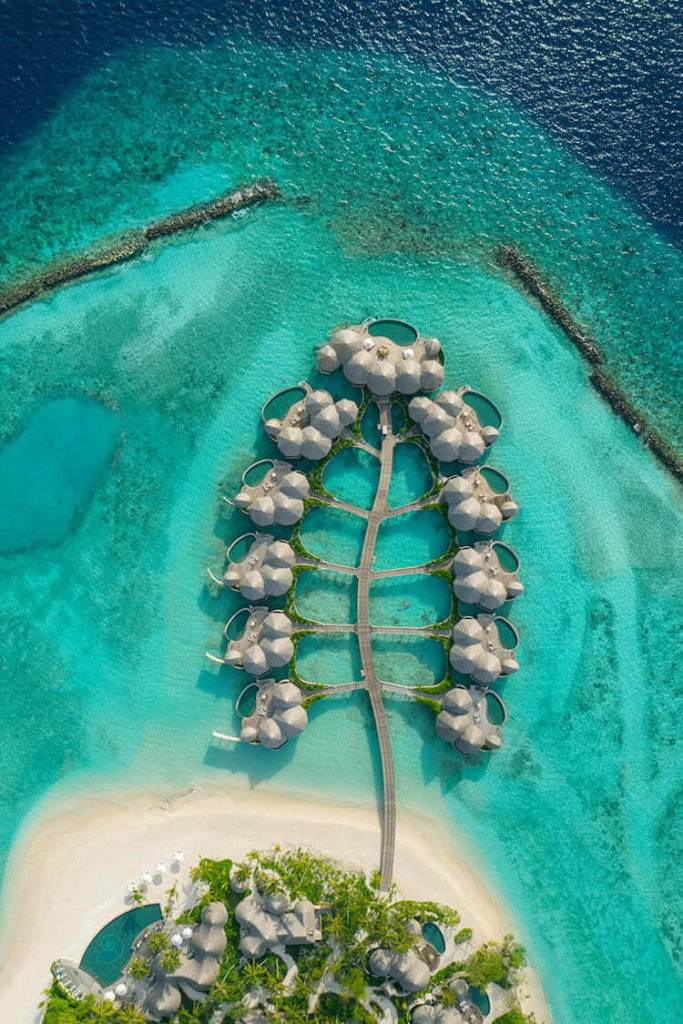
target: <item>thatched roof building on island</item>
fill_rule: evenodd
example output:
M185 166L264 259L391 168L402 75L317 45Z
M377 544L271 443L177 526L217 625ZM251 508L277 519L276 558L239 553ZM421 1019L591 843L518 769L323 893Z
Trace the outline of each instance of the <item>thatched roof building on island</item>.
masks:
M423 990L429 982L431 973L428 966L415 949L411 949L404 953L397 953L385 948L378 948L373 951L368 958L368 970L375 976L385 978L395 983L397 987L405 992L415 992Z
M235 917L240 926L240 953L250 959L258 959L277 947L315 943L321 941L322 935L319 910L307 899L299 899L292 905L288 896L281 892L262 895L256 892L241 901L235 909Z
M167 1019L180 1008L182 998L180 988L191 1000L201 999L218 978L223 953L227 943L225 928L227 921L227 910L223 903L213 902L203 908L200 923L193 929L189 939L182 943L179 951L180 965L170 973L164 970L161 956L154 957L150 975L150 983L141 1007L149 1020Z

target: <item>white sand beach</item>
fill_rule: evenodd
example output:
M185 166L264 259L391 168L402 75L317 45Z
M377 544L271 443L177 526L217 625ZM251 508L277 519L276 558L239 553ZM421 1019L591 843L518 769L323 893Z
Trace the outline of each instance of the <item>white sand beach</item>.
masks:
M36 1007L50 980L49 966L58 956L79 960L90 939L110 919L127 908L126 887L161 862L168 865L175 850L183 851L183 866L175 873L169 868L162 883L150 886L149 897L163 902L168 887L176 881L180 892L190 887L188 870L201 856L240 859L251 849L287 844L308 846L346 863L374 871L379 859L380 827L376 811L340 804L311 803L272 787L252 789L233 785L229 792L198 786L169 800L153 793L94 793L60 805L47 804L15 844L6 875L0 943L0 1003L3 1020L18 1024L30 1024L38 1018ZM430 818L398 817L396 862L394 877L402 896L442 901L458 909L464 926L471 927L478 942L515 931L512 921L445 832L441 832ZM552 1019L537 975L527 968L519 994L524 1010L535 1014L539 1024L548 1024Z

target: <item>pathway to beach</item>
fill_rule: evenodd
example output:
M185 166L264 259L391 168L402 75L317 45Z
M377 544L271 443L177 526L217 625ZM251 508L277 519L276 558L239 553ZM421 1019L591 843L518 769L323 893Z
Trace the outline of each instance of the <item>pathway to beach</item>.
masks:
M338 625L312 624L309 628L321 632L332 631L355 632L358 637L362 667L363 681L324 688L324 696L364 687L369 696L378 737L381 758L383 785L383 819L381 861L380 865L381 889L386 892L391 886L395 849L396 820L395 779L390 736L382 694L383 688L395 689L399 692L410 692L408 688L396 688L380 680L375 667L371 641L372 633L379 629L369 622L369 597L370 585L373 578L424 572L430 571L424 565L375 573L373 568L378 530L384 520L397 514L422 508L427 498L395 509L390 508L387 500L392 477L394 449L401 439L394 434L392 427L390 397L373 397L379 408L379 426L381 434L381 447L379 451L366 444L347 431L345 435L359 447L378 457L381 465L380 476L372 508L368 511L359 509L335 499L318 498L333 507L341 507L368 520L359 566L351 571L358 579L357 618L355 625ZM383 633L432 636L439 633L450 634L434 627L380 627ZM332 570L342 568L317 558L314 563L321 568ZM304 559L306 563L311 564L312 559Z

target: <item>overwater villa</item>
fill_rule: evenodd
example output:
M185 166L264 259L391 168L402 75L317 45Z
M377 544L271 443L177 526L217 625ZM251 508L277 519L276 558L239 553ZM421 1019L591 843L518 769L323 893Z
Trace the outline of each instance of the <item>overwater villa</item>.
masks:
M287 593L293 583L292 568L296 559L296 555L291 545L268 534L250 533L236 539L227 551L228 566L220 580L209 569L209 575L217 583L239 592L248 601L260 601L267 597L277 597ZM240 543L248 538L254 538L250 548L241 560L233 560L231 554Z
M281 747L289 740L299 735L308 725L308 716L303 704L302 690L295 684L287 680L264 679L248 685L241 693L237 700L236 709L243 719L239 739L244 742L253 743L257 742L266 747L276 749ZM245 696L256 687L254 711L242 716L241 706Z
M504 544L489 542L476 542L472 547L462 547L454 557L452 564L454 574L453 589L456 596L465 604L476 605L485 611L494 612L506 602L519 596L524 590L519 577L519 563L513 551ZM506 554L508 567L505 568Z
M301 386L304 393L303 399L292 405L282 419L265 417L265 407L262 415L265 429L286 458L297 458L301 457L315 461L327 455L331 449L333 441L340 437L346 428L354 422L358 415L358 406L352 400L342 399L336 402L328 392L323 390L313 391L305 381ZM276 395L271 398L268 405L280 396ZM278 394L287 394L290 389Z
M294 471L290 464L282 461L262 460L262 463L256 463L247 470L242 480L242 487L234 499L234 505L248 513L255 524L260 527L267 527L275 525L290 526L302 519L304 511L304 500L308 495L310 488L309 482L302 473ZM248 484L245 479L247 473L262 464L271 467L257 484Z
M512 518L517 512L519 507L510 495L509 483L502 473L489 467L474 466L463 470L461 474L450 478L443 488L442 496L447 506L449 522L460 532L472 531L489 536L495 533L502 523ZM496 484L500 489L496 490Z
M224 632L227 642L226 651L221 659L209 656L213 660L222 664L244 669L251 675L258 677L275 668L283 667L291 661L294 653L294 647L291 638L293 624L289 617L281 611L272 611L265 605L241 609L233 615L226 625ZM241 635L235 638L229 637L232 625L246 615Z
M208 654L215 663L245 670L255 679L238 697L239 737L215 731L215 741L238 741L278 748L301 733L308 723L306 708L311 701L359 688L368 694L378 735L383 767L384 817L381 871L384 886L388 888L392 872L395 820L393 762L382 693L387 692L425 701L434 709L436 733L466 758L499 748L507 715L502 697L490 687L518 671L516 632L500 611L523 592L517 556L497 535L519 511L506 476L483 461L502 433L503 414L486 396L468 386L438 391L445 379L443 351L437 338L425 337L404 321L387 319L342 326L317 350L317 369L328 376L338 371L358 390L358 401L302 382L278 392L262 408L263 429L285 459L304 460L300 470L282 459L262 459L247 469L233 501L258 527L294 527L291 536L245 533L229 547L223 575L210 574L214 582L235 590L248 602L287 598L284 609L251 603L234 614L225 627L226 648L222 655ZM434 573L448 577L454 597L450 620L427 626L375 626L369 619L369 588L378 578ZM406 552L406 567L380 571L375 568L375 548L381 524L394 516L437 508L451 530L452 546L441 558L417 566ZM379 677L374 662L372 637L377 632L433 638L447 646L451 671L437 686L422 688ZM362 665L361 677L333 686L324 679L304 680L297 669L297 644L303 634L356 633ZM299 529L311 508L341 509L361 520L365 533L359 565L343 566L308 552ZM296 606L297 575L322 569L351 574L357 581L356 621L331 624L302 616ZM330 461L345 448L357 449L379 461L379 479L371 508L362 510L330 492L323 484L323 474ZM418 446L428 463L433 485L424 496L395 509L388 504L395 451L404 443ZM375 404L379 428L377 442L365 436L361 427L370 405ZM254 700L253 711L241 712L246 699Z

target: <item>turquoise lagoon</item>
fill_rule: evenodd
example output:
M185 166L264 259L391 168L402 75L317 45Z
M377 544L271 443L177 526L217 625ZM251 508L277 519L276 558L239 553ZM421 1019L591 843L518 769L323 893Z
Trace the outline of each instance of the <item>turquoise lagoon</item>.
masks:
M130 182L101 182L98 160L135 88L111 90L111 70L65 102L46 150L28 142L24 166L41 166L45 193L55 194L48 166L61 145L70 174L89 172L79 214L53 203L41 232L26 219L37 208L25 168L13 165L21 211L7 251L19 261L42 246L78 242L162 206L180 167L188 196L194 179L184 160L197 162L196 192L268 170L309 191L309 204L264 208L157 248L148 257L54 294L0 324L0 411L8 445L28 436L37 410L58 399L95 403L110 426L92 431L92 466L63 540L42 538L0 558L4 620L2 655L5 710L0 828L4 850L46 791L69 795L100 784L177 791L198 778L229 786L235 776L369 804L378 798L379 776L370 711L362 694L340 695L313 706L309 730L280 754L256 749L214 750L208 742L213 727L235 730L233 702L245 679L231 669L217 673L204 662L204 651L220 649L222 623L240 605L232 594L213 600L203 586L206 566L220 566L226 544L248 528L245 518L220 506L219 492L234 493L246 465L273 452L259 425L260 407L273 392L311 376L314 350L338 320L398 315L443 339L449 381L485 391L502 407L506 426L490 461L509 477L523 511L503 536L520 553L526 592L509 613L521 636L521 672L500 687L510 713L502 752L484 763L470 766L436 739L430 710L387 695L401 809L429 810L449 826L510 909L560 1023L675 1019L682 993L676 972L683 946L680 912L680 695L675 684L681 555L679 490L587 385L585 366L555 327L486 264L491 241L513 206L483 193L482 163L468 163L455 141L437 180L448 190L471 175L454 211L440 193L411 191L401 168L415 161L413 140L390 139L376 181L339 183L338 164L323 161L334 137L354 147L335 120L364 83L323 54L308 75L315 88L281 90L250 136L221 133L223 165L207 176L216 149L188 149L194 128L183 129L169 158L156 147L166 128L155 103L117 139L117 160ZM536 160L520 187L553 218L534 234L532 209L523 236L606 330L605 340L625 365L663 351L656 375L633 374L634 388L654 406L677 355L668 343L673 315L667 273L643 280L655 252L662 272L679 258L615 197L537 135ZM311 549L354 565L362 538L352 517L315 511L301 534ZM384 567L401 563L409 540L416 563L445 549L426 513L380 541ZM339 683L357 668L357 652L344 636L326 639L301 656L307 678L339 668ZM438 674L438 657L386 636L377 641L383 672L410 684L418 663ZM491 133L485 165L498 167L504 147L490 106L462 91L457 115L467 138L486 112ZM596 217L571 225L567 205L542 205L548 167L581 187L569 204ZM79 168L72 163L84 116L107 90L113 121L82 139ZM183 102L202 110L204 65L181 52L177 75L197 78ZM624 235L640 241L622 292L612 287ZM217 83L213 101L235 104L244 120L257 102L247 75L238 101ZM309 147L313 129L321 129L307 177L296 178L295 146ZM400 468L396 504L420 486L418 465ZM410 600L441 615L440 595L417 592ZM332 612L353 599L348 589L325 596ZM290 106L315 102L320 105L313 123ZM520 119L513 136L521 149L532 144ZM639 338L627 332L648 298ZM148 76L160 75L165 56L152 55ZM224 59L256 61L227 47ZM386 201L389 172L401 183ZM142 151L160 183L141 170ZM362 115L379 131L380 111ZM442 96L453 86L427 83ZM377 84L366 102L381 104Z

